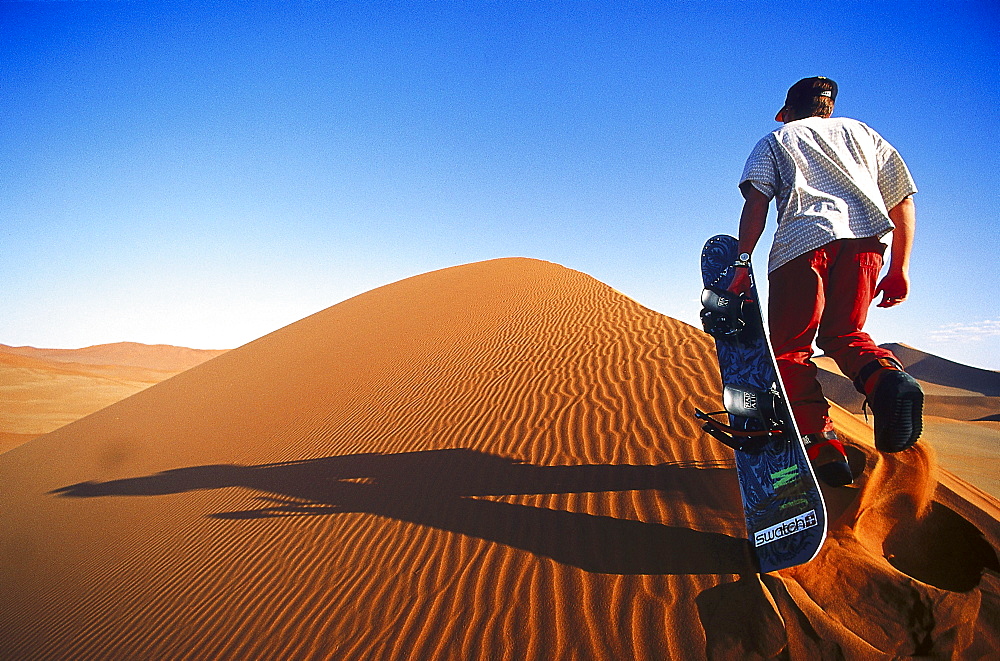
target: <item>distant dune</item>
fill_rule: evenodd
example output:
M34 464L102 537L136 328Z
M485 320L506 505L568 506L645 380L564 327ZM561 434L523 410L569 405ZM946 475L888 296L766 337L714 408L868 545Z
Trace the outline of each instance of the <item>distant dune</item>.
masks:
M703 434L691 414L695 406L713 411L722 399L711 339L699 330L655 313L584 274L533 259L502 259L436 271L365 293L204 363L0 456L0 659L516 659L987 658L1000 647L1000 502L936 466L933 438L899 455L880 455L871 447L871 428L839 407L833 412L855 463L867 466L857 487L827 492L832 530L823 551L808 565L761 577L749 560L731 451Z
M928 382L975 392L989 397L1000 397L1000 373L993 371L968 366L932 355L904 344L893 343L883 345L893 352L915 378Z
M83 417L224 352L198 350L162 345L153 346L134 343L118 343L71 350L0 346L0 452Z
M142 368L176 373L191 368L225 352L225 350L203 350L167 345L149 345L131 342L116 343L99 345L77 349L42 349L31 347L12 347L0 344L0 353L15 354L48 361L92 365L105 365Z

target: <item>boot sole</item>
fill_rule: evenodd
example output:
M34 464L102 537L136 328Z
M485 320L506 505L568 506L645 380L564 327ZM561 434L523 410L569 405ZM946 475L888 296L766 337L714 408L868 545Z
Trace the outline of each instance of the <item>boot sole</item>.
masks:
M922 432L922 423L923 393L918 383L907 375L906 379L898 382L887 420L880 420L876 411L876 446L881 452L894 453L908 449L916 443Z

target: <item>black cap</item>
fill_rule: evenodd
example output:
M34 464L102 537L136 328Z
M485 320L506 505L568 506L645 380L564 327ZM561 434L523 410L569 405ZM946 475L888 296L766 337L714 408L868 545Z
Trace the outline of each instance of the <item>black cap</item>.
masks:
M797 82L789 88L784 105L776 118L778 122L782 110L789 107L799 110L815 107L816 100L822 97L827 97L835 102L839 88L834 80L825 77L819 76L806 78Z

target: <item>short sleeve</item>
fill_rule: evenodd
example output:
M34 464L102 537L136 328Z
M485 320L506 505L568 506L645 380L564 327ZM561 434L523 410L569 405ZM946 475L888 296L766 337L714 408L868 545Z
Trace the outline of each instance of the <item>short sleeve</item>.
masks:
M745 163L740 185L748 181L758 190L769 198L773 198L780 187L780 177L777 164L773 154L770 135L763 137L756 145Z
M877 184L887 209L891 209L908 196L917 191L913 178L899 153L888 143L883 140L878 145L878 169Z

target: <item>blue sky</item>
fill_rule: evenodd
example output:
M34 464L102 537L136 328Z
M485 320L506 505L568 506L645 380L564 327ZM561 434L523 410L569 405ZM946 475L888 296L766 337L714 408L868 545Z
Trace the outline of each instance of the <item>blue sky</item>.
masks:
M920 187L912 299L894 310L872 310L868 328L878 342L899 341L977 366L1000 370L1000 300L994 291L999 243L994 225L1000 184L1000 123L994 80L1000 64L1000 22L995 2L710 3L706 2L64 2L0 2L0 343L70 348L122 340L230 349L371 288L431 270L495 257L532 256L584 271L662 313L697 324L700 246L712 233L735 233L742 200L736 187L748 150L769 130L789 84L806 75L828 75L841 85L836 114L866 121L900 150ZM764 265L767 240L754 255Z

